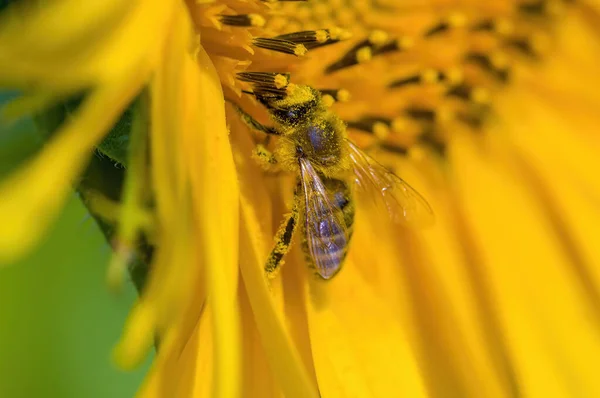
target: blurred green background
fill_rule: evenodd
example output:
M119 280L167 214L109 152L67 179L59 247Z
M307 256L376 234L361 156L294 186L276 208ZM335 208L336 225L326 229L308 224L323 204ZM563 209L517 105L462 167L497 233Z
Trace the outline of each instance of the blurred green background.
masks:
M135 299L136 294L132 284L128 283L125 290L119 295L111 294L105 285L105 271L110 251L100 231L74 193L62 214L42 244L26 258L15 264L0 264L0 398L49 397L130 397L134 395L149 365L149 361L136 372L122 372L114 367L110 358L111 349L118 340L124 320ZM16 165L36 152L42 144L31 121L26 119L9 125L0 122L0 178ZM8 96L0 94L0 106ZM11 227L3 224L2 229Z

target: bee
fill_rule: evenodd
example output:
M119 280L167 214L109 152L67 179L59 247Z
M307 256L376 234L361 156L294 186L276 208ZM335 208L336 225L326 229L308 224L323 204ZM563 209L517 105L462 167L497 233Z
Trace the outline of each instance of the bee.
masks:
M255 154L264 166L270 168L276 165L281 170L296 173L297 180L292 211L276 234L276 243L264 267L267 274L272 274L277 270L289 248L295 231L299 225L302 232L302 246L307 262L320 278L327 280L333 278L341 269L349 247L355 215L352 182L358 190L387 211L393 221L408 224L426 224L432 221L433 213L427 201L407 183L374 160L350 141L343 121L325 105L320 91L306 85L287 84L284 89L275 83L279 75L261 72L245 72L239 78L252 84L253 90L245 92L253 95L267 110L273 123L273 127L262 125L235 104L234 105L242 120L249 128L264 132L270 137L278 137L273 152L258 144Z

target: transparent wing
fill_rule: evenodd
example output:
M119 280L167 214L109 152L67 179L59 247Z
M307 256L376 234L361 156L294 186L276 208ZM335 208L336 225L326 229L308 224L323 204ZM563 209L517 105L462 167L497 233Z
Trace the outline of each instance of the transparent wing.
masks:
M320 276L325 279L330 279L338 272L342 264L347 243L347 230L341 209L330 201L324 184L308 160L300 158L301 177L305 202L305 218L306 240L309 253Z
M359 190L373 202L377 205L383 205L393 222L411 226L426 226L434 223L434 215L432 209L425 199L410 185L363 152L349 140L350 156L354 166L355 181Z

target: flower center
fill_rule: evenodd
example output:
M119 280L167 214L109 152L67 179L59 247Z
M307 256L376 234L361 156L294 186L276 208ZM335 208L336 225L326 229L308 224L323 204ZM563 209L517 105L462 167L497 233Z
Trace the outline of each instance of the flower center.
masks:
M519 70L526 67L546 52L553 23L561 14L568 0L511 0L467 4L441 0L425 5L420 1L368 0L314 0L310 1L251 2L238 8L231 2L199 6L198 19L203 45L208 46L226 89L239 98L242 92L251 92L256 83L238 74L241 70L271 73L279 81L262 86L264 90L284 90L289 82L307 84L321 91L327 104L346 122L351 134L360 142L375 142L382 148L402 153L414 144L424 144L442 153L452 131L459 129L480 130L493 110L493 100L505 87L518 78ZM252 110L255 100L240 98Z

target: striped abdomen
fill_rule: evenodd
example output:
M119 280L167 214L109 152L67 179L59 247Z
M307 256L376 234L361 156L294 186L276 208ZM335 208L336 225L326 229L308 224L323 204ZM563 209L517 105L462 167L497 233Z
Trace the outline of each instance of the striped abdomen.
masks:
M324 244L316 247L312 254L308 247L306 226L303 222L304 227L303 234L305 238L303 241L303 249L305 254L306 260L310 266L317 269L317 273L324 279L330 279L340 270L347 253L352 234L355 210L349 186L342 180L322 178L323 184L335 215L335 219L340 220L343 225L332 225L326 220L331 220L331 217L325 217L325 208L321 209L322 214L313 214L309 217L317 220L318 224L317 228L325 235L329 238L329 244ZM320 263L320 267L315 265ZM309 211L315 211L314 208Z

